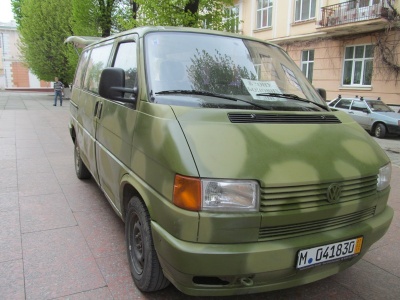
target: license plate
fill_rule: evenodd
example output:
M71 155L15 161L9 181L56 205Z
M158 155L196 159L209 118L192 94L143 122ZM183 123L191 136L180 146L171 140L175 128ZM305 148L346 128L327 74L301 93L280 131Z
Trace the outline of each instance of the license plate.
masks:
M296 269L302 269L312 267L323 264L334 262L340 260L347 259L357 255L361 252L363 237L358 237L358 238L330 244L312 248L299 251L297 259Z

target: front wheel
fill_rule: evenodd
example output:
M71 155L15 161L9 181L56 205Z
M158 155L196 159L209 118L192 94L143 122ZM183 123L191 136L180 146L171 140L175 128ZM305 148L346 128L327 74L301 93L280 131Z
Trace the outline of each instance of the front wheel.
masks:
M376 125L374 131L374 136L378 138L384 138L386 134L386 128L384 124L379 123L379 124Z
M128 205L125 222L125 232L127 247L127 251L131 274L136 285L142 292L151 292L160 290L169 285L169 281L165 277L162 271L153 243L150 225L150 216L143 202L137 197L132 197Z

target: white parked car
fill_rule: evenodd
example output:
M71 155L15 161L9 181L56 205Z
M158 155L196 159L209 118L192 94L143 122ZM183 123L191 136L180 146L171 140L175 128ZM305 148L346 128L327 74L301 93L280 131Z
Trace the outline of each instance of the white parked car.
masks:
M400 113L394 111L382 101L379 99L372 99L361 97L341 97L340 95L335 99L327 104L332 108L346 112L358 123L366 130L378 138L383 138L388 134L395 134L400 135Z

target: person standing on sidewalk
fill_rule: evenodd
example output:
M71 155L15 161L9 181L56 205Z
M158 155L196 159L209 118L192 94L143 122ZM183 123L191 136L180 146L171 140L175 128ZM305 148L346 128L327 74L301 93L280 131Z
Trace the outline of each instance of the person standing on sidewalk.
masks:
M60 106L62 106L62 96L64 88L63 82L59 81L58 77L55 77L54 88L55 95L54 99L54 103L53 106L57 106L57 100L58 96L60 100Z

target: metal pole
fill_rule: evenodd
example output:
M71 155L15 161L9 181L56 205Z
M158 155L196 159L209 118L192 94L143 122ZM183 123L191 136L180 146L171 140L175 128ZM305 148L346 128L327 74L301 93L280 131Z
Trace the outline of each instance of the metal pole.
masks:
M2 56L4 71L5 84L5 88L7 88L8 87L7 82L8 82L7 77L7 71L5 63L5 49L4 34L5 33L1 32L2 38L1 37L2 45Z

